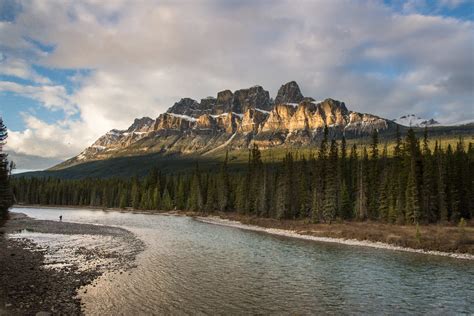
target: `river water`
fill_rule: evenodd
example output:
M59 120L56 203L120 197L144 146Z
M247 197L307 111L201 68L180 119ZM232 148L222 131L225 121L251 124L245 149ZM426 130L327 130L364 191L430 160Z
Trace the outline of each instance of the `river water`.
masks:
M12 211L22 212L34 218L58 220L59 215L63 215L63 221L118 226L134 232L146 245L146 249L137 256L137 267L122 274L117 273L105 274L80 294L85 305L85 314L100 315L176 314L299 314L426 314L437 315L474 313L474 261L419 254L301 240L205 223L186 217L110 212L93 210L49 209L21 208Z

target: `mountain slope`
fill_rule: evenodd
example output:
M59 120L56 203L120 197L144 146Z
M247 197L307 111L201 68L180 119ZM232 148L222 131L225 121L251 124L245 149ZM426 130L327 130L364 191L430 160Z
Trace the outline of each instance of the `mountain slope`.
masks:
M297 83L292 81L281 86L274 102L270 97L269 92L258 86L235 91L225 90L217 93L217 97L207 97L199 102L189 98L183 98L154 120L146 117L137 120L126 130L112 130L103 136L77 156L55 167L59 169L90 161L108 159L115 157L156 153L196 154L200 155L226 149L235 150L247 148L254 143L263 149L274 147L294 147L309 146L318 143L325 125L329 127L331 135L336 136L344 135L348 138L369 135L375 129L381 133L393 132L397 124L393 121L372 115L348 110L343 102L331 99L316 101L312 98L303 96Z

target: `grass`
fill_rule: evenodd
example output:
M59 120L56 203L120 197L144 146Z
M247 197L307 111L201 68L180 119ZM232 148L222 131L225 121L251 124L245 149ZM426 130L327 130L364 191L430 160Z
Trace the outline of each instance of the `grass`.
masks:
M322 237L327 237L348 239L365 240L375 242L381 242L402 247L428 250L474 254L474 228L471 223L460 227L448 224L446 225L439 224L427 225L395 225L369 221L361 222L346 222L327 224L313 224L308 222L308 220L280 220L265 218L251 217L234 213L230 214L222 212L219 216L227 219L239 221L245 224L254 225L269 228L276 228L296 231L301 234Z

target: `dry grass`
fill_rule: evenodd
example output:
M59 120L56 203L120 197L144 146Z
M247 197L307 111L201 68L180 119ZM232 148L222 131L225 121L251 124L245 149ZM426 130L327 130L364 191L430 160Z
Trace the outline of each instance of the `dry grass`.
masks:
M296 231L301 234L323 237L328 237L348 239L365 240L376 242L382 242L398 246L418 249L442 251L474 254L474 228L470 222L463 228L448 224L446 225L439 224L435 225L420 225L418 235L416 226L412 225L401 226L368 221L364 222L350 222L327 224L314 224L310 223L306 220L280 220L245 216L234 213L220 213L220 217L262 227L283 229Z

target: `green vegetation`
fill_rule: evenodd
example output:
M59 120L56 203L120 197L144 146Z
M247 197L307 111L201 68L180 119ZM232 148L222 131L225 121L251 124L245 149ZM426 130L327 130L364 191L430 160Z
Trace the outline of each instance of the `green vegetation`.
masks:
M236 212L247 215L283 219L307 219L315 223L331 223L338 220L370 220L401 224L412 223L458 222L462 218L469 219L473 217L474 195L474 143L466 145L461 138L453 147L450 143L444 150L437 141L432 145L426 130L420 142L413 130L409 130L404 138L397 132L391 156L387 145L380 146L378 133L374 132L368 145L361 148L355 144L349 148L345 138L339 142L329 139L327 127L318 149L308 154L287 152L281 161L265 161L260 150L255 146L248 152L246 166L232 172L230 166L230 155L226 155L218 168L205 168L197 162L191 172L187 169L178 173L164 173L155 168L144 177L97 179L66 180L55 178L37 178L25 177L13 179L13 188L18 202L30 204L96 206L168 211L173 209L203 212Z
M12 167L13 169L13 164L9 165L7 158L7 154L3 152L3 146L5 145L8 135L6 127L3 123L1 116L0 118L0 221L6 218L8 214L8 208L12 205L13 201L10 186L10 173Z

